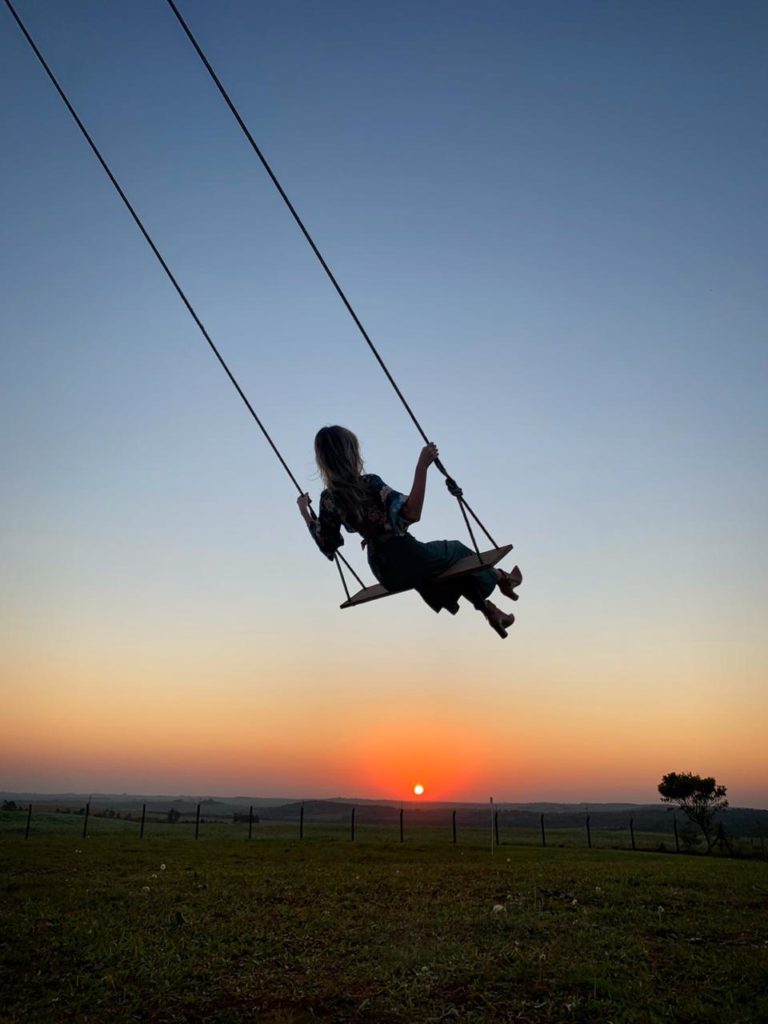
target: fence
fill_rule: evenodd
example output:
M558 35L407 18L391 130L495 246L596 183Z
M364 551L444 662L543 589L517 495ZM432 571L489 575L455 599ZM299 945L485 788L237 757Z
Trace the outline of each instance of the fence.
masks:
M486 828L477 825L477 812L472 813L470 822L460 823L456 809L446 812L445 826L418 822L418 812L410 823L404 807L400 808L394 825L371 822L361 825L355 805L350 807L346 818L308 820L303 802L298 806L297 820L281 819L261 820L251 804L247 812L234 812L228 817L203 817L201 802L196 805L193 812L149 810L144 802L139 813L116 813L111 809L93 810L89 801L76 811L42 810L37 814L42 825L37 834L50 834L53 815L83 819L77 832L82 840L93 834L95 822L109 821L112 835L135 827L141 840L154 833L167 838L170 833L179 834L193 827L194 840L201 839L201 825L208 836L254 839L254 825L258 826L259 839L278 838L282 840L343 839L353 842L360 841L362 829L364 839L405 843L407 838L422 842L426 839L473 845L489 842L491 846L585 847L589 849L622 849L647 852L690 852L694 847L690 833L684 832L682 843L677 818L672 818L672 833L636 831L634 817L629 817L623 827L615 826L593 830L591 814L586 814L580 827L557 826L557 815L540 814L537 828L505 824L503 811L491 810ZM29 840L35 835L33 807L31 803L26 809L17 808L14 817L23 817L24 839ZM747 848L740 844L739 853L766 857L765 834L761 828L761 835L753 837ZM719 852L734 853L733 838L722 833ZM16 828L1 830L18 834ZM95 831L105 834L101 824Z

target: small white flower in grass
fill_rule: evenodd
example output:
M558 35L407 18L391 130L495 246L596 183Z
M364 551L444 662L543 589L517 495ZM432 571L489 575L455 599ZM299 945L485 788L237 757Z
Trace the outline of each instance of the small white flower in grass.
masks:
M150 887L148 886L143 886L141 890L143 893L147 893L150 892Z
M506 908L501 904L497 904L493 906L492 913L496 914L506 913Z
M573 898L571 902L572 907L573 906L577 905L578 901L576 898Z
M160 870L163 871L165 871L166 870L166 866L163 862L160 866Z
M157 879L158 877L157 873L152 873L150 877L152 878L150 879Z

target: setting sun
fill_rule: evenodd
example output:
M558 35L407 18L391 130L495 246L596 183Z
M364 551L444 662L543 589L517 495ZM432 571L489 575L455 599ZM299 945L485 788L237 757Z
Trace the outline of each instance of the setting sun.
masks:
M413 791L415 795L420 796L424 793L424 786L421 784L417 784L413 786Z

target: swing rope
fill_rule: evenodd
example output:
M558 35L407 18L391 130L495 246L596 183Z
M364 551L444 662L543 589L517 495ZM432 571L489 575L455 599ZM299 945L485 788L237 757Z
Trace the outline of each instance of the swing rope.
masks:
M305 493L217 347L126 195L77 113L51 69L29 33L10 0L5 0L6 5L43 68L130 214L209 346L299 494ZM364 583L344 557L337 551L334 556L348 599L349 593L339 561L344 564L363 588Z
M429 438L420 423L329 266L252 135L235 105L173 0L167 0L168 4L215 85L288 209L362 336L365 342L378 363L425 443L429 444ZM458 502L479 560L482 561L479 549L467 513L472 517L494 547L499 546L474 511L464 498L462 490L438 458L434 464L445 478L446 486L449 492Z

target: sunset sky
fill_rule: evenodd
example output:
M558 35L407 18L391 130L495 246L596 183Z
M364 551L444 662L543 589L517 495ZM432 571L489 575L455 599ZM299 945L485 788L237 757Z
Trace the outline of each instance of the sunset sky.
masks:
M509 638L502 643L473 609L437 616L412 593L342 612L337 570L317 552L295 508L296 493L203 341L3 5L0 9L0 431L0 684L3 700L0 789L405 798L420 781L429 800L655 800L660 775L673 770L715 775L735 805L768 806L768 346L766 342L768 249L768 8L763 2L322 2L181 1L179 5L450 469L499 542L512 542L525 578ZM16 0L19 12L298 478L318 497L311 442L318 426L340 422L359 433L367 468L406 492L422 442L162 0ZM415 537L466 537L459 511L435 473ZM370 583L364 554L353 535L343 550Z

